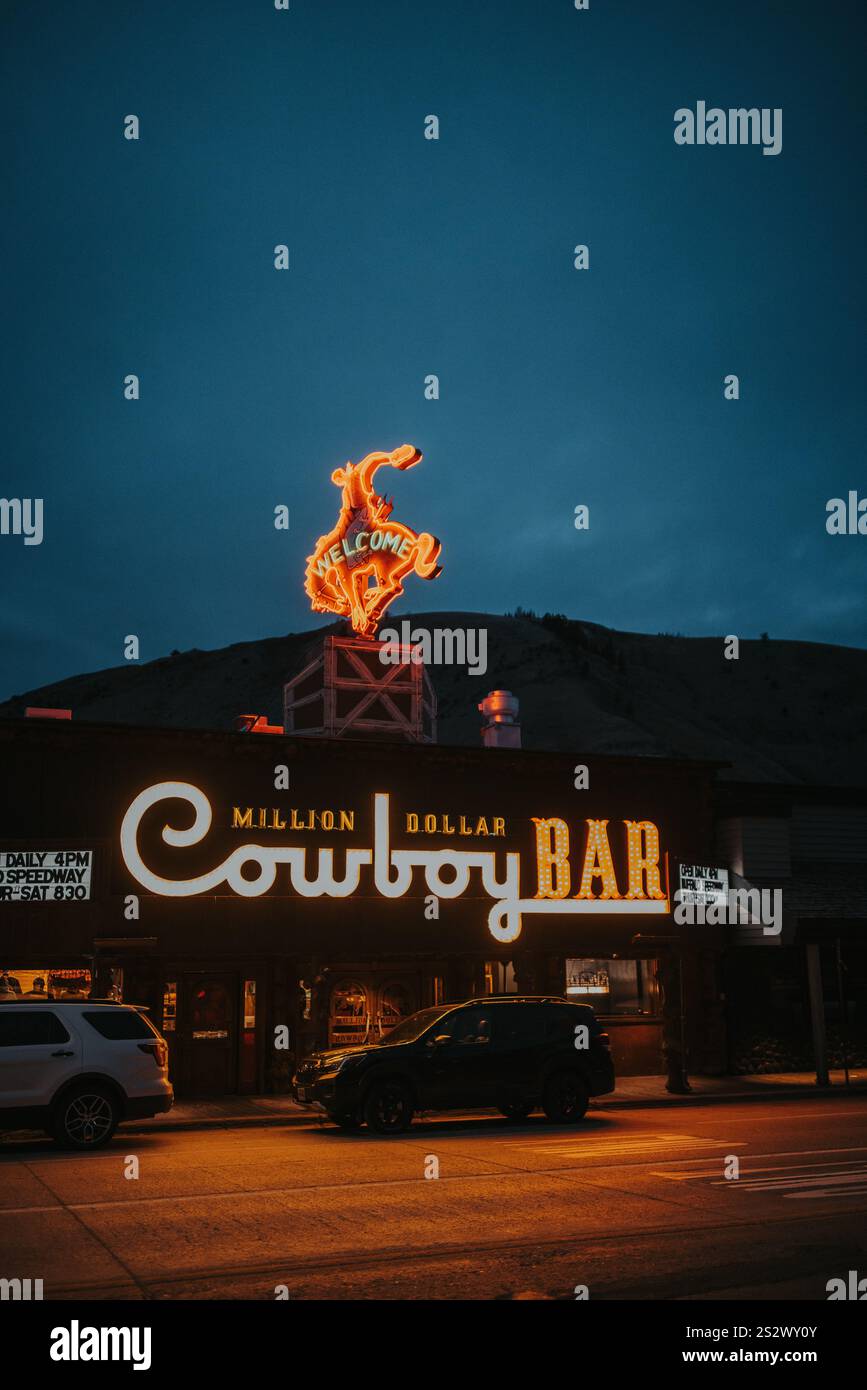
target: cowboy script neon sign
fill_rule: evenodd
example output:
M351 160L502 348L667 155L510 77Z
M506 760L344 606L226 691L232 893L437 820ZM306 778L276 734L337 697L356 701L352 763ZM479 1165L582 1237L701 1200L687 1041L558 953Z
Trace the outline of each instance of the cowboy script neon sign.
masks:
M432 848L423 842L408 849L391 848L390 794L373 794L373 843L369 848L346 847L342 874L337 872L333 847L310 849L312 864L308 873L307 848L302 845L243 843L212 869L189 879L167 879L147 866L139 848L139 828L144 817L162 801L186 801L194 813L192 825L180 831L164 823L161 839L178 850L200 844L212 826L212 807L202 790L187 782L162 782L145 789L135 798L123 818L120 839L122 857L131 875L148 891L159 896L183 898L216 893L224 884L239 897L258 898L275 888L278 867L286 864L292 891L302 898L349 898L359 891L363 870L383 899L401 899L412 889L420 869L428 892L445 899L460 898L472 884L475 893L479 886L492 901L487 918L489 932L500 943L514 942L521 934L523 914L669 913L669 900L660 882L658 829L651 821L623 821L628 861L628 885L622 893L614 869L607 820L587 820L579 891L572 896L568 828L563 820L534 818L537 891L533 897L521 896L521 853L468 847Z
M386 465L402 471L419 464L423 454L412 446L404 445L390 453L369 453L357 466L349 462L332 473L332 480L341 490L341 509L335 529L318 539L313 555L307 557L305 588L314 611L329 612L348 618L358 636L372 637L388 606L404 592L402 581L411 571L425 579L436 578L441 571L438 560L442 544L426 531L418 534L405 525L391 521L392 502L374 492L373 479L377 471Z

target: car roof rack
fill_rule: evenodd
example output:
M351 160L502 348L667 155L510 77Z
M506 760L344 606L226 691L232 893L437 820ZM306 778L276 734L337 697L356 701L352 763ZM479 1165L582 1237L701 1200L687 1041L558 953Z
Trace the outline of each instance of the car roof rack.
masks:
M486 994L463 1002L469 1006L492 1001L526 1002L543 1003L558 1003L571 1002L563 996L549 994L543 995L517 994Z

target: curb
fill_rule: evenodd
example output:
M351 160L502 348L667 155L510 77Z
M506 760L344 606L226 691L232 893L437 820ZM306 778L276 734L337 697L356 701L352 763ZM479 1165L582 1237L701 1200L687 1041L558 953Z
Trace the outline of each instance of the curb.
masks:
M297 1115L290 1113L283 1115L205 1117L198 1119L152 1123L141 1121L123 1123L123 1133L150 1135L161 1133L215 1129L230 1129L281 1127L306 1124L316 1121L319 1117L315 1113Z
M842 1094L867 1094L867 1083L858 1083L849 1087L838 1085L827 1087L789 1087L760 1092L754 1090L719 1093L692 1092L688 1094L646 1098L600 1099L589 1108L597 1112L619 1109L665 1108L699 1104L719 1104L748 1101L759 1102L781 1100L822 1098L837 1100ZM316 1111L295 1114L244 1116L228 1116L152 1123L139 1121L123 1125L123 1133L145 1135L215 1129L267 1128L328 1123ZM490 1108L467 1112L452 1112L447 1115L450 1120L478 1119L500 1114Z
M589 1107L597 1110L635 1108L659 1108L687 1104L717 1104L750 1101L762 1102L780 1099L839 1099L841 1095L867 1093L867 1083L858 1083L847 1087L840 1085L808 1088L803 1086L780 1088L763 1092L752 1089L746 1091L714 1093L692 1092L682 1095L636 1099L611 1100L601 1099Z

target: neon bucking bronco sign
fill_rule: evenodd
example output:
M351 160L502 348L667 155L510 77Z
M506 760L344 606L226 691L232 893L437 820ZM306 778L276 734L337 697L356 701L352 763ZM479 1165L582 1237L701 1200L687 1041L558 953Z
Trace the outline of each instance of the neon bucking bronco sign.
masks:
M437 562L442 547L438 539L427 532L416 533L404 524L391 521L392 502L375 492L373 482L377 470L386 466L405 471L422 461L422 453L411 445L403 445L390 453L372 452L355 466L350 462L332 472L332 482L341 489L341 510L334 529L318 539L313 555L307 557L305 587L314 611L329 612L348 618L354 631L361 637L374 637L377 626L390 604L403 593L403 580L411 571L425 579L437 578L442 569Z

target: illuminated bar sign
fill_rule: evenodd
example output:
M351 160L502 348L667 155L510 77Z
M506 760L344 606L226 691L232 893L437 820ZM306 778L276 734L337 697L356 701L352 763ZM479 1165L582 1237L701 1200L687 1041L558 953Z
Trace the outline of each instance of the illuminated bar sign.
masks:
M349 462L332 473L332 480L341 490L341 508L335 529L318 539L313 555L307 557L305 588L314 611L333 613L348 618L354 631L361 637L374 637L378 623L391 603L404 592L402 581L412 571L425 580L435 578L441 571L438 560L442 544L428 532L416 533L405 525L391 521L392 503L374 491L373 480L377 471L386 465L402 471L419 464L423 454L412 446L404 445L390 453L372 452L356 465Z
M412 843L412 848L392 848L392 815L390 793L377 791L372 798L372 844L345 847L341 872L335 864L335 848L303 844L310 831L353 832L355 811L308 812L307 818L269 808L233 807L230 824L233 832L298 832L294 843L263 843L246 838L219 864L189 878L167 878L144 862L138 835L144 818L163 801L182 801L193 809L193 823L183 830L163 822L160 838L178 851L200 845L212 827L212 807L203 790L181 781L154 784L137 795L122 820L120 850L129 873L148 892L162 897L179 898L216 893L225 886L238 897L258 898L287 883L298 897L347 899L359 892L369 895L371 885L383 899L399 899L420 886L419 871L428 893L449 900L481 890L492 901L487 916L488 930L497 941L507 943L520 937L523 914L668 914L668 891L661 878L659 830L651 820L626 820L586 819L580 852L573 854L568 826L561 818L530 818L536 888L529 897L522 889L522 854L495 844L506 832L502 817L430 817L409 811L399 829ZM628 872L618 880L611 848L614 837ZM445 847L431 841L431 835L455 838ZM289 872L278 880L278 869L284 865Z
M0 902L25 901L81 901L90 899L93 850L33 850L0 850Z

